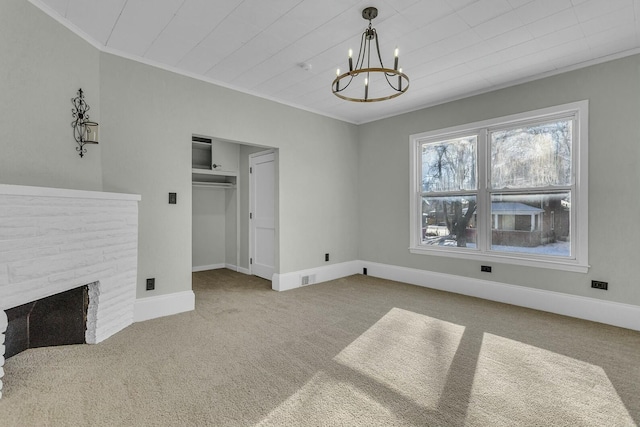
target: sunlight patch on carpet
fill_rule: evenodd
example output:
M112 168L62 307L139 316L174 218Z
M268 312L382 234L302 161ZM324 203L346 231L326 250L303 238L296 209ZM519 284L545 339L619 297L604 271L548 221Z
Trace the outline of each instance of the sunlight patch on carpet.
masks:
M426 409L434 409L438 407L442 392L446 384L450 367L459 345L465 328L459 325L394 307L383 317L336 356L335 361L381 384Z
M471 395L467 420L474 424L494 422L496 413L509 414L509 422L513 424L524 424L532 420L548 425L601 425L634 426L634 422L604 370L598 366L547 350L485 332L477 364Z
M305 425L366 425L370 426L447 425L501 426L534 425L635 426L634 421L604 369L600 366L529 344L491 334L472 324L464 326L394 307L368 329L340 351L329 364L315 374L260 422L258 426Z
M337 379L322 371L316 374L302 387L257 424L256 427L279 426L330 425L376 425L383 426L387 425L408 426L413 425L403 421L382 404L368 394L352 384L348 379Z

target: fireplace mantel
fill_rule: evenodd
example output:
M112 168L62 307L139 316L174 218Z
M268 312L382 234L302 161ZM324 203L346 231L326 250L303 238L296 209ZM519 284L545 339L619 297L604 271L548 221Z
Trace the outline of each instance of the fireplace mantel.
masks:
M140 195L0 184L0 394L1 398L4 354L4 334L7 324L4 310L91 283L87 318L86 343L98 343L133 323L133 312L136 295L138 231L138 207Z

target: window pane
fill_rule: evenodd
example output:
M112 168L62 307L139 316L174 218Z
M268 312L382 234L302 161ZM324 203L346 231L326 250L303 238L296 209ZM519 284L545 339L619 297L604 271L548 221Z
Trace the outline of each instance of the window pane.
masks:
M431 245L476 248L476 196L466 196L462 197L422 197L422 244Z
M538 255L567 257L571 256L571 200L569 192L551 194L493 195L491 205L491 251L529 253Z
M464 190L476 190L476 136L467 137L433 143L422 144L422 192L442 192Z
M572 181L571 151L572 147L572 120L565 119L547 123L491 132L491 182L492 188L523 188L542 187L558 185L571 185Z

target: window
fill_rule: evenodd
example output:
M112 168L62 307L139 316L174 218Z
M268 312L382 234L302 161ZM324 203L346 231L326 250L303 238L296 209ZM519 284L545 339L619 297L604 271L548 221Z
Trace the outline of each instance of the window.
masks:
M587 236L587 117L588 101L580 102L411 136L411 233L410 252L416 253L474 259L586 272L588 243Z

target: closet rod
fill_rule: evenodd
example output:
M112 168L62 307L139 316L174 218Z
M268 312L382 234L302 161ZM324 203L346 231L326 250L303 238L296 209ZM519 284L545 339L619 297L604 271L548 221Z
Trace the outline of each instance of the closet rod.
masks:
M235 188L235 185L230 183L226 183L206 182L200 182L194 181L193 183L192 181L192 186L197 187L217 188L224 189L231 189Z

